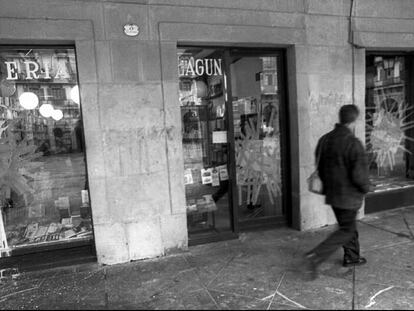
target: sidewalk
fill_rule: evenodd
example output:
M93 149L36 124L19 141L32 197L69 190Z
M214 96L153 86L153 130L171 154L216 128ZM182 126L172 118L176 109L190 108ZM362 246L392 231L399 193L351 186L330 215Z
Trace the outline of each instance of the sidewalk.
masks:
M300 269L303 254L323 239L334 227L330 227L310 232L300 232L287 228L242 234L238 240L208 244L189 248L188 252L156 259L106 267L90 264L24 274L15 279L6 279L0 283L0 309L270 309L274 310L299 309L358 309L362 310L377 309L414 309L414 207L367 215L359 224L361 251L368 261L367 265L354 268L342 268L342 249L322 265L320 277L314 281L305 281Z

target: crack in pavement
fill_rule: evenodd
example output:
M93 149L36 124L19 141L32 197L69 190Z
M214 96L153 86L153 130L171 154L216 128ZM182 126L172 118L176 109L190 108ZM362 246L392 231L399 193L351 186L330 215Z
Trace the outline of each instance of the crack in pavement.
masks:
M370 298L370 300L369 304L368 304L364 307L365 309L369 308L375 304L376 304L375 298L382 293L391 289L395 287L394 286L390 286L387 288L383 289L379 291Z
M214 298L209 289L207 286L209 286L211 282L206 286L202 281L202 279L199 274L196 268L192 272L195 274L200 281L200 284L214 303L217 309L220 310L220 307L218 303ZM233 260L235 256L230 260L230 261L225 264L215 276L213 280L214 281L217 277L220 272ZM192 266L186 257L184 256L183 258L190 267L192 267Z
M353 280L352 284L353 282L352 297L352 310L355 310L355 295L356 281L356 277L355 273L356 275L355 265L353 268Z
M224 266L220 269L214 277L206 286L207 287L209 287L217 278L222 271L229 266L230 263L239 255L241 254L235 254L237 255L233 255L228 262L226 262Z
M369 248L365 248L364 251L366 252L378 250L383 249L390 248L396 246L408 244L412 244L413 242L414 241L410 239L407 241L400 242L387 244L386 245L373 247Z
M279 293L279 289L286 274L286 272L284 272L274 293L273 294L261 299L263 301L269 300L270 298L269 306L268 304L267 310L270 310L270 308L273 302L276 295L280 296L288 302L291 304L284 304L287 305L292 306L292 305L297 308L305 309L309 309L308 308L293 300L286 296L280 292Z
M403 210L401 211L403 218L403 219L407 227L409 232L410 232L411 238L412 239L414 239L414 234L411 228L409 223L408 222L406 218L406 216Z
M270 298L271 296L271 299L267 308L267 310L270 310L270 308L273 302L277 292L285 276L286 272L282 275L282 276L276 289L273 295L272 295L268 297L263 298L263 300L266 300L266 298Z
M104 280L104 297L105 309L108 309L109 305L109 298L107 282L107 271L106 267L103 268Z
M26 292L38 289L42 288L41 287L48 277L44 277L36 286L31 287L31 288L18 291L10 293L10 294L3 296L0 300L0 302L2 302L6 301L9 297L20 294ZM52 277L56 276L57 273L55 273Z

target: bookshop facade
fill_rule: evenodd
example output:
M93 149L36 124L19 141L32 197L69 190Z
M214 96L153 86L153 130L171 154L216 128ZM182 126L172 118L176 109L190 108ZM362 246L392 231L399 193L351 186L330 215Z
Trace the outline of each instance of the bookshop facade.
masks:
M112 264L160 256L197 244L235 238L244 230L286 226L303 231L335 223L335 218L320 196L308 192L306 179L314 169L314 149L319 136L334 128L340 105L354 103L362 111L355 134L366 143L374 191L368 195L359 216L378 210L413 205L412 121L414 28L414 8L404 6L405 0L383 0L379 6L374 0L355 1L239 0L199 2L182 0L70 1L54 0L10 1L0 0L0 145L1 253L0 264L46 251L69 250L73 259L84 250L95 256L100 264Z

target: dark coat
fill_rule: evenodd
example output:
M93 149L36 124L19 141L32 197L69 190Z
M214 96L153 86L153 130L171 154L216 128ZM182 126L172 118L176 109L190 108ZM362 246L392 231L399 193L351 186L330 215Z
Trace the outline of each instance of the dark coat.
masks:
M369 191L368 162L364 147L361 142L351 131L348 127L337 123L334 129L320 138L315 153L316 159L320 156L318 168L318 172L323 184L325 199L326 204L339 208L356 210L361 207L364 195Z

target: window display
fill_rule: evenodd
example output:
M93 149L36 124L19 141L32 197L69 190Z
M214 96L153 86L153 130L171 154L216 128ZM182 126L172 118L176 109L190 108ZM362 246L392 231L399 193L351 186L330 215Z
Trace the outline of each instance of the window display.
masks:
M0 52L0 197L1 202L0 233L2 250L51 243L71 242L75 240L92 238L92 227L86 171L82 123L77 76L77 69L74 49L62 47L56 48L19 48L1 47Z
M370 180L375 187L373 192L381 192L414 186L414 176L413 172L414 133L413 102L409 100L409 85L412 84L409 71L407 69L410 58L396 55L369 55L367 59L367 79L366 84L367 88L366 113L366 140L370 163Z

